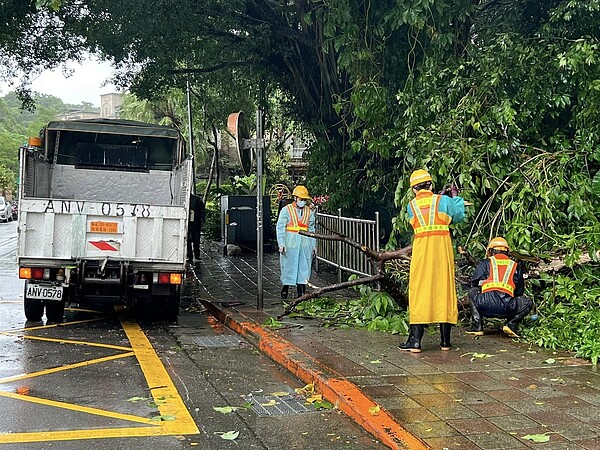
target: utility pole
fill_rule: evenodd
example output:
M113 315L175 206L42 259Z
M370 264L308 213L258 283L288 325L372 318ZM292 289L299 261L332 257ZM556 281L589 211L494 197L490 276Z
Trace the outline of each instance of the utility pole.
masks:
M187 98L187 114L188 118L189 140L189 149L192 160L192 167L193 173L192 180L191 193L196 194L195 181L195 159L193 127L192 114L191 89L190 80L188 75L186 84L187 90L186 96Z
M256 138L257 143L255 148L257 159L257 309L262 310L264 305L263 302L263 231L264 227L263 220L263 173L264 139L264 116L265 94L265 83L263 79L260 88L260 94L256 116Z

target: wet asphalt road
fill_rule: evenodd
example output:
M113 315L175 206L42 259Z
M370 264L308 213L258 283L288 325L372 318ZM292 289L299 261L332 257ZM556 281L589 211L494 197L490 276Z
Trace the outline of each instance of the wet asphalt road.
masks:
M378 449L385 448L335 409L281 415L270 403L288 403L300 410L304 401L292 402L293 395L278 397L269 394L287 392L291 394L303 384L257 351L207 315L195 300L197 281L191 276L184 287L183 309L177 325L147 320L139 323L132 317L111 312L67 310L64 324L26 323L22 306L23 283L18 277L16 262L16 221L0 225L0 409L3 413L0 423L0 450L59 449L67 450L84 448L107 450L142 448L167 450L188 448L217 449ZM153 349L152 353L134 350L139 343L149 342ZM214 407L240 407L227 415L216 411ZM222 439L222 433L240 432L235 440ZM211 342L233 341L225 347L208 347ZM247 400L254 402L254 408L247 405Z

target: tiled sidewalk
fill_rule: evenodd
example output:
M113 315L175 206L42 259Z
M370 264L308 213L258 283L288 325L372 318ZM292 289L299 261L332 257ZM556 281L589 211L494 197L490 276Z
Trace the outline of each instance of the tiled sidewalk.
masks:
M453 346L450 352L441 352L438 345L439 333L433 329L423 338L423 352L419 354L400 352L396 346L406 337L362 330L344 330L318 327L318 321L296 318L285 321L297 325L279 330L277 334L320 362L334 373L353 383L392 416L396 421L434 449L473 450L540 448L558 450L600 449L600 375L594 366L567 353L553 352L515 342L501 333L491 333L481 337L466 335L461 328L453 328ZM275 317L282 312L277 254L265 254L264 281L264 311L256 311L256 258L251 255L224 258L215 247L203 245L202 260L195 265L195 272L201 284L199 296L226 310L231 310L227 302L244 303L233 307L236 312L261 324L268 315ZM317 286L327 285L331 277L315 274L310 281ZM544 443L536 443L522 436L545 434L551 439Z

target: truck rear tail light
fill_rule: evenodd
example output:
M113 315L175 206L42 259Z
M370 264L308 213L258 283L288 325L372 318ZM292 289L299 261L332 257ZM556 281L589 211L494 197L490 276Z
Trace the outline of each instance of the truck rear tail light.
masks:
M19 278L22 279L31 279L32 277L31 268L24 267L20 267L22 268L19 268Z
M45 280L49 280L50 278L50 269L48 268L44 269L43 270L43 279Z
M158 284L181 284L182 282L182 275L179 273L158 273L158 277L157 278L155 273L154 282L158 282Z
M173 284L181 284L182 282L182 275L179 273L171 273L170 276L170 283Z
M158 276L158 283L161 284L169 284L170 282L170 274L168 273L159 273Z
M31 278L34 279L40 280L44 278L44 274L45 270L42 268L32 268L31 271Z

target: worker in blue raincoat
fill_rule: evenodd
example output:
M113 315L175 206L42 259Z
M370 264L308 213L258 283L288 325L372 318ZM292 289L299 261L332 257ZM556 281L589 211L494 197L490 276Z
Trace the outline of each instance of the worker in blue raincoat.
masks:
M292 194L294 201L281 209L277 222L276 231L280 255L281 280L282 284L281 297L285 300L288 296L289 286L296 285L298 297L304 295L311 272L312 260L316 245L316 239L299 234L299 231L315 232L315 225L316 221L315 214L307 204L310 197L306 187L299 185L293 190Z

